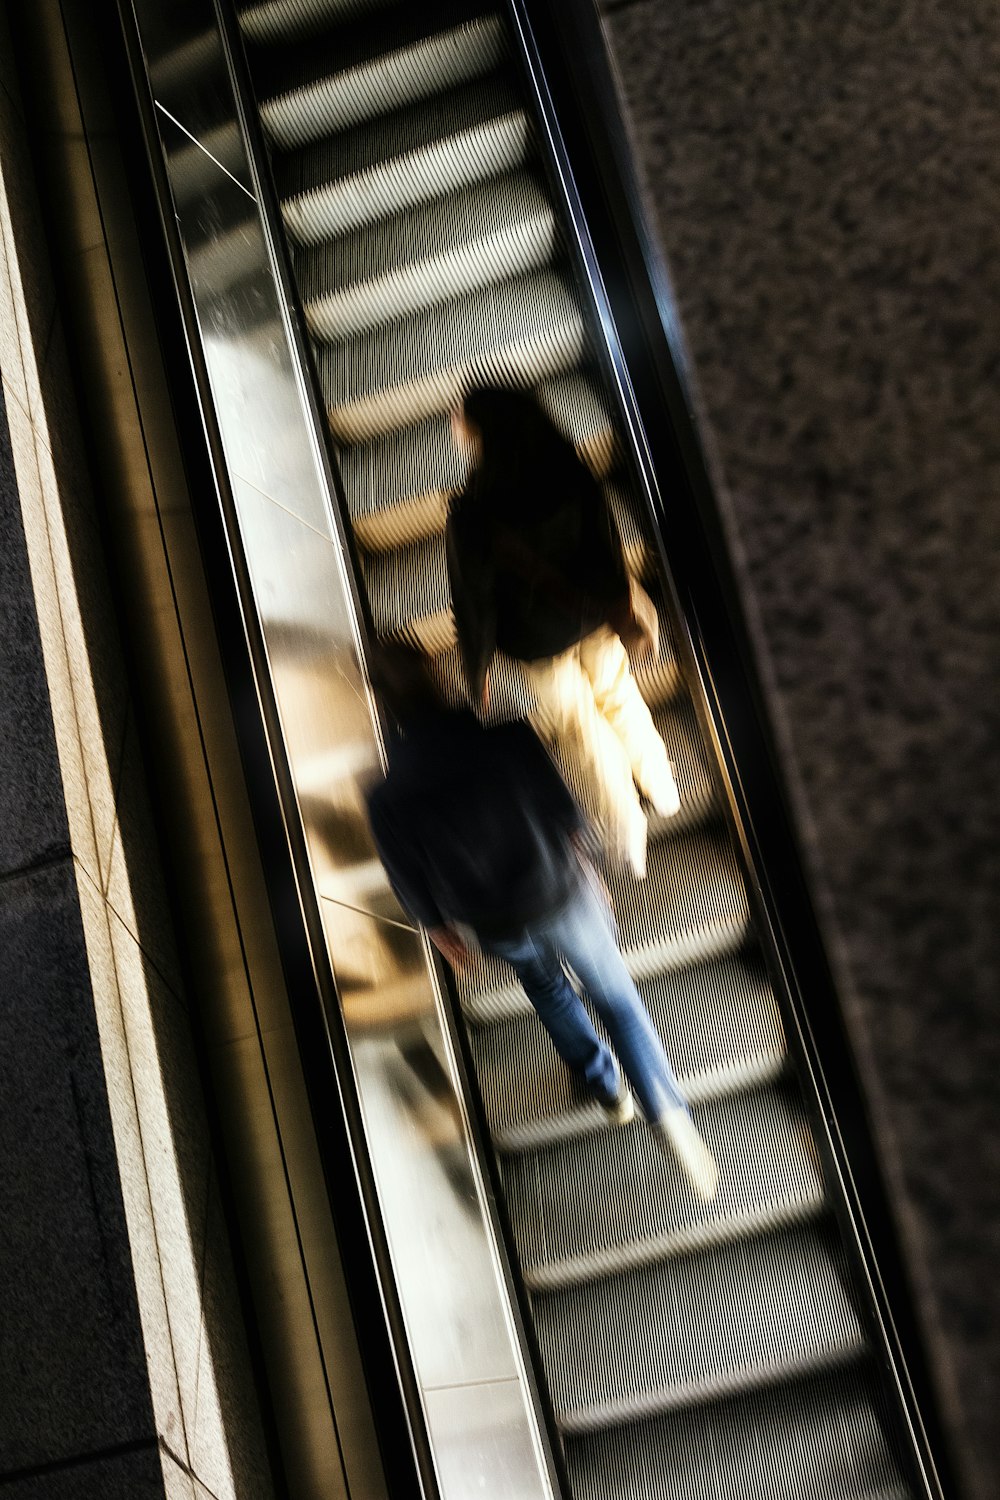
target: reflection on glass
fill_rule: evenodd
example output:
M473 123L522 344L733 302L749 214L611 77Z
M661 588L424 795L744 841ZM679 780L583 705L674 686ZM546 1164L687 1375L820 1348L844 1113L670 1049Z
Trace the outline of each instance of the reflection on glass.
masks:
M244 480L235 479L234 489L243 535L254 539L247 555L270 658L277 701L318 887L324 896L405 921L378 862L367 826L363 789L379 771L378 749L373 730L369 703L354 651L353 625L343 587L342 562L337 547Z
M211 4L164 5L161 0L134 0L152 92L157 105L175 120L191 150L170 142L171 183L177 205L190 202L198 185L198 157L218 162L250 192L251 180L244 145L235 119L232 90Z
M502 1309L492 1289L494 1270L488 1245L483 1234L475 1180L470 1171L461 1118L452 1088L435 1087L430 1065L435 1056L429 1037L404 1028L402 1037L361 1039L355 1053L362 1086L365 1117L403 1300L409 1311L408 1324L418 1380L425 1391L517 1376L517 1368Z
M517 1369L501 1307L494 1293L491 1251L482 1230L476 1182L470 1167L463 1120L428 978L423 942L413 930L325 900L323 908L332 951L336 952L343 1007L351 1031L367 1129L404 1304L410 1309L409 1325L417 1374L424 1389L516 1376Z
M363 791L379 770L379 748L358 649L351 590L295 357L287 333L221 51L207 0L180 8L187 31L180 30L176 8L141 0L138 11L158 109L157 114L242 539L351 1045L367 1135L417 1375L445 1498L503 1500L512 1495L538 1500L549 1494L533 1416L441 1015L422 940L400 911L370 844Z
M179 213L220 428L230 472L267 495L329 538L334 535L326 494L315 459L309 430L304 422L300 392L282 320L255 200L237 183L212 164L213 185ZM163 137L181 148L185 141L171 121L163 120Z
M359 1042L390 1036L396 1042L408 1039L414 1026L423 1034L437 1023L433 990L429 984L422 941L413 929L332 900L322 901L323 918L331 949L337 956L338 984L343 1012L353 1039Z

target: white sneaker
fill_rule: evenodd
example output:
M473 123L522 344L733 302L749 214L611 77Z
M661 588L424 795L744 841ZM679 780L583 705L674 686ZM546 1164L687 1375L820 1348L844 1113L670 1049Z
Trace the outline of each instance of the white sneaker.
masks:
M716 1194L719 1177L717 1165L711 1152L698 1131L691 1117L684 1108L676 1107L665 1112L655 1123L654 1127L671 1149L683 1171L699 1196L706 1201L712 1200Z
M625 1083L620 1080L618 1093L612 1101L601 1101L601 1106L611 1124L616 1125L624 1125L629 1123L635 1118L635 1108L633 1096Z
M635 1118L635 1106L633 1097L627 1084L620 1072L616 1072L616 1092L611 1099L604 1098L579 1074L574 1074L576 1085L584 1097L598 1103L611 1124L622 1125L630 1123Z

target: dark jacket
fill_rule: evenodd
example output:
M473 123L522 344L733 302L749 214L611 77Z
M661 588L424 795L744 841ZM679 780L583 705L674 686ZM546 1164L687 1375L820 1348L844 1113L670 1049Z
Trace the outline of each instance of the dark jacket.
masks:
M508 936L559 909L578 887L580 867L569 838L584 826L577 805L541 743L524 722L485 728L471 713L431 709L390 744L388 775L369 795L368 812L376 845L401 904L425 926L465 923L484 939Z
M446 533L446 553L458 638L470 689L478 702L495 649L525 662L550 657L568 649L607 621L611 606L627 593L627 579L620 538L602 491L584 464L567 448L556 451L521 475L513 460L508 484L487 484L476 473L452 503Z

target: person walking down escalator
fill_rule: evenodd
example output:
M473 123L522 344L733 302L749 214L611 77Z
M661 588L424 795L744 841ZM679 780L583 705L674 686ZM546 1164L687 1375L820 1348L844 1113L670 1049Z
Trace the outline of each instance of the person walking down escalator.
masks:
M375 844L400 903L425 927L440 952L457 969L468 961L472 945L507 962L514 970L563 1062L616 1123L628 1123L635 1109L613 1055L568 979L567 965L577 977L607 1029L628 1080L656 1134L673 1153L697 1193L707 1200L714 1196L719 1175L713 1157L693 1123L677 1079L619 949L606 896L582 849L586 826L581 811L540 740L524 720L487 727L469 710L442 703L423 658L410 647L386 646L374 655L371 674L397 729L388 739L388 775L368 795L369 819Z
M473 704L487 706L490 665L497 649L521 663L536 701L534 726L558 752L574 781L579 781L609 853L628 862L639 879L645 876L647 824L639 792L659 814L670 816L679 809L679 795L667 751L631 673L627 646L637 653L656 648L656 617L648 598L628 575L617 527L598 482L529 392L479 385L467 391L452 419L454 441L471 463L466 485L452 502L446 529L446 555L460 650Z

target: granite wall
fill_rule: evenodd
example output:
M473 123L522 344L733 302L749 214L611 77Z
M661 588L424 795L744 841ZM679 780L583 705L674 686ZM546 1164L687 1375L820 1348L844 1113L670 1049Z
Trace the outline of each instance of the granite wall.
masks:
M102 1500L234 1500L272 1492L201 1088L188 1000L161 875L139 735L106 572L104 541L83 452L56 296L42 235L21 96L0 4L0 926L0 1496ZM82 253L96 288L105 252L96 212Z
M664 249L700 399L702 431L715 471L817 902L825 925L964 1484L980 1500L1000 1494L996 1415L1000 1408L1000 1128L996 1103L1000 1050L1000 796L1000 418L1000 11L987 0L879 0L830 7L813 0L642 0L604 6L605 26L652 220Z

